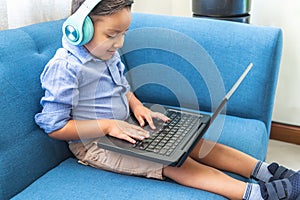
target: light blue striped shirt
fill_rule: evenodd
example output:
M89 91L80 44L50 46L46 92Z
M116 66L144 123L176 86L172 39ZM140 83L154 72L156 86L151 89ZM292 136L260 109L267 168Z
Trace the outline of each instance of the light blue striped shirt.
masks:
M118 53L115 53L113 57L107 61L103 61L94 57L82 46L78 47L70 44L63 38L63 48L58 49L54 57L49 61L41 75L40 79L45 93L40 102L43 107L42 113L36 114L35 121L46 133L50 133L65 126L68 120L73 119L79 120L94 119L116 119L125 120L129 115L129 106L125 95L129 90L129 85L123 73L125 68Z

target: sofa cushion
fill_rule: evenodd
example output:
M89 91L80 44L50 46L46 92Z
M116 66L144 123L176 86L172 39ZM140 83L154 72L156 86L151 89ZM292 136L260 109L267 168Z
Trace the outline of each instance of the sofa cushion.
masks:
M231 116L227 116L223 119L221 118L216 120L213 124L207 131L204 137L209 140L218 141L218 142L232 147L252 156L260 160L265 160L266 152L267 154L268 140L269 140L268 135L267 129L265 125L262 121L251 119L242 118ZM221 126L223 132L219 133L219 128L214 128L217 126ZM222 128L222 120L224 120L224 125Z
M14 200L21 199L74 199L116 199L120 200L135 199L186 199L205 199L209 200L224 199L224 198L214 194L182 186L178 186L178 184L170 181L163 181L130 176L95 169L91 167L78 164L75 159L70 158L65 161L39 179L26 189L13 198Z
M25 199L29 198L34 199L53 199L98 199L157 199L161 198L166 199L223 199L225 198L206 192L178 185L172 181L162 181L137 177L118 174L96 169L78 164L75 159L70 158L63 162L57 167L50 171L32 184L22 192L17 195L14 199ZM230 116L226 116L224 128L222 134L214 133L214 127L208 131L205 137L217 136L219 142L220 142L239 149L256 157L262 159L265 151L264 147L267 142L266 129L264 123L257 120L244 119ZM229 174L244 181L247 180L236 175Z

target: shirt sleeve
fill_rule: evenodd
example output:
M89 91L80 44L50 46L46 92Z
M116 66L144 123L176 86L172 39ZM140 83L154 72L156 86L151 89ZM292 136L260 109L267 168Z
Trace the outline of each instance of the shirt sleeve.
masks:
M43 107L43 109L41 113L36 114L35 119L36 123L43 129L44 129L46 133L50 133L61 128L65 126L67 122L71 119L71 114L72 108L78 104L78 82L77 73L74 67L70 66L66 61L62 60L56 60L54 61L50 61L46 67L41 75L41 81L43 90L44 89L45 93L40 102Z

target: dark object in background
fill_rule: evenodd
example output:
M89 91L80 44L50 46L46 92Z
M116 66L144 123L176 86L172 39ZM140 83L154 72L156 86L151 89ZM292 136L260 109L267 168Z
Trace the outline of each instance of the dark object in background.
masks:
M207 17L227 20L239 22L248 23L250 22L250 14L249 14L251 7L251 0L192 0L192 6L193 16L196 17Z

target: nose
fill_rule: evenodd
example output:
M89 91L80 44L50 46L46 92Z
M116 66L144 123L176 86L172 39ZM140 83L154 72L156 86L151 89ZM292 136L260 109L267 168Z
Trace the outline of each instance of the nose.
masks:
M121 48L123 46L124 40L124 36L125 35L122 34L118 35L115 39L113 46L115 48Z

